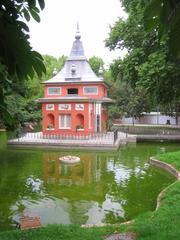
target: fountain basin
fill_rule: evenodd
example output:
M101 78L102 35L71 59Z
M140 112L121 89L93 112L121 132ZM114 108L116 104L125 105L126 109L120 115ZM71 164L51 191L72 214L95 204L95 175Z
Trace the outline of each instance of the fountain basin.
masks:
M75 156L67 155L69 156L64 156L59 158L60 161L64 163L72 164L80 162L80 158L76 156Z

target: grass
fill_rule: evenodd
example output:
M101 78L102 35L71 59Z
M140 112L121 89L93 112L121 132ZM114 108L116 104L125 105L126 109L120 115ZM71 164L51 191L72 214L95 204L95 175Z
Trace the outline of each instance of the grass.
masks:
M165 195L163 196L160 208L157 211L144 214L137 218L135 220L134 227L133 225L132 230L136 232L138 236L138 240L176 240L180 239L180 186L180 182L176 181L167 191Z
M48 225L47 227L43 227L39 229L30 230L22 231L18 230L3 232L0 233L0 240L102 240L102 237L111 234L115 232L119 232L120 231L120 227L111 226L105 227L82 228L80 226L72 225ZM121 227L122 231L123 227Z
M167 189L161 200L161 204L158 210L153 212L148 212L137 217L134 222L129 225L124 226L114 226L90 228L81 228L80 226L72 225L49 225L46 227L34 230L22 231L19 230L3 232L0 233L0 240L102 240L104 236L117 232L127 231L130 232L135 232L137 235L137 240L180 240L180 181L176 181ZM177 152L162 154L155 157L164 161L171 164L179 169L180 167L180 151Z
M157 159L165 162L172 165L173 166L179 171L180 171L180 151L176 151L178 152L171 152L158 155L155 158Z

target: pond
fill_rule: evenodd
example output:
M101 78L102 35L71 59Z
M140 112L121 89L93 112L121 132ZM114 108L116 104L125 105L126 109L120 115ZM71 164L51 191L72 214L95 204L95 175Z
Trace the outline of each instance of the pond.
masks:
M43 225L55 223L60 224L85 224L114 223L126 221L132 219L141 213L155 209L157 196L161 190L174 181L173 177L164 171L150 166L148 162L149 157L165 151L173 151L179 149L179 144L175 143L145 143L131 144L121 147L119 151L115 152L78 151L72 152L65 150L53 151L55 150L32 150L7 148L5 142L5 133L0 132L0 230L13 229L22 215L36 216L40 216ZM80 163L73 165L64 164L59 162L59 157L72 154L81 158Z

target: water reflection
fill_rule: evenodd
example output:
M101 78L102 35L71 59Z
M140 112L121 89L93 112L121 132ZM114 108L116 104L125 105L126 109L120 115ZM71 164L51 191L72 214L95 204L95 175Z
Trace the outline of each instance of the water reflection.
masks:
M147 209L149 204L152 206L152 195L155 194L156 190L149 191L152 183L159 173L149 168L149 164L145 162L144 155L140 154L132 155L132 148L127 157L127 151L126 149L118 154L109 155L97 154L80 154L81 162L75 165L64 164L59 162L59 155L55 154L50 154L44 153L43 156L44 182L46 186L46 190L50 196L65 201L62 205L63 210L67 213L67 209L64 209L63 205L67 206L68 204L69 223L77 223L81 224L86 223L101 223L106 222L111 223L128 220L131 216L135 216L139 211ZM166 174L161 173L162 175L159 184L163 183L167 177ZM147 197L142 197L145 191L147 191Z
M95 154L80 154L81 159L80 163L74 165L64 164L59 161L59 156L55 154L43 154L44 183L45 183L47 191L49 195L58 198L62 197L66 204L62 204L62 207L66 213L68 211L63 207L68 205L69 223L99 223L104 221L107 214L113 213L117 216L123 217L124 213L120 203L113 202L113 200L109 194L107 194L107 187L108 189L107 180L103 181L104 176L104 172L106 172L108 164L108 157ZM110 177L108 181L113 179L113 173L108 173L109 177Z
M90 183L93 181L97 182L100 180L101 176L101 172L105 170L107 165L107 159L103 161L101 161L101 157L97 155L85 154L81 154L81 159L80 163L74 164L65 164L60 162L59 159L59 155L55 154L49 154L45 153L44 155L43 153L43 160L44 180L45 184L56 183L64 185L73 185L71 184L80 185L85 185Z
M154 209L158 193L174 179L163 171L150 167L148 163L149 157L162 151L178 149L178 145L150 144L140 144L135 146L121 148L119 152L112 153L78 152L72 154L80 157L80 163L73 165L64 164L59 162L59 157L70 154L70 152L34 151L24 151L20 150L4 151L0 160L0 228L3 229L13 227L13 222L18 222L21 215L36 215L40 216L43 224L57 223L68 224L73 223L77 224L96 223L114 223L131 219L142 212Z

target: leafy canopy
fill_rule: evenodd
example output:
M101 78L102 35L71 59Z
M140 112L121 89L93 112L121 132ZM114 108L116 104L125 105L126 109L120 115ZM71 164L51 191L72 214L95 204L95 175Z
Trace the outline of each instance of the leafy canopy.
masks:
M160 39L158 33L158 28L152 28L147 31L147 27L145 24L145 16L147 9L147 1L141 0L121 0L122 5L129 15L126 20L119 18L112 27L111 25L109 36L106 40L106 46L111 50L118 48L125 48L128 50L128 54L122 59L118 59L114 60L110 67L114 83L119 82L117 85L119 89L122 88L122 84L125 84L135 92L129 94L129 98L134 98L134 93L137 93L139 88L142 89L142 93L146 93L144 97L151 105L151 109L147 107L146 111L153 110L158 106L162 106L165 112L165 108L170 110L167 111L174 112L177 117L180 113L180 80L179 82L180 74L180 65L178 59L172 58L171 54L171 50L168 46L169 37L167 33L164 37ZM141 113L144 108L140 108L135 104L134 113L138 108ZM117 101L122 97L119 94ZM159 0L154 2L158 4Z
M6 121L11 120L11 116L6 104L6 100L8 95L12 92L16 92L24 95L24 86L25 79L33 77L35 72L40 78L46 70L44 65L42 56L38 52L34 51L30 45L29 38L29 29L27 25L23 20L25 18L28 22L31 17L38 22L40 21L39 13L44 7L44 0L18 0L14 1L10 0L1 0L0 3L0 119L6 119Z
M10 76L14 76L20 80L20 81L28 77L33 77L35 71L40 77L45 70L41 55L32 49L29 42L29 29L27 25L21 20L24 16L27 21L29 21L31 15L38 23L40 20L39 13L40 9L44 8L44 0L38 0L38 4L36 0L20 0L16 1L6 0L2 0L0 3L0 63L5 66L7 71Z
M180 57L180 44L179 46L180 38L179 30L180 28L180 0L149 0L146 6L145 12L144 17L145 15L145 25L147 30L151 30L154 29L158 32L159 39L160 39L164 38L168 33L169 39L168 43L170 51L174 56L179 57Z
M103 69L104 65L104 60L103 62L102 58L96 56L92 56L94 57L89 58L89 63L92 69L98 77L99 73L99 70L101 66Z

